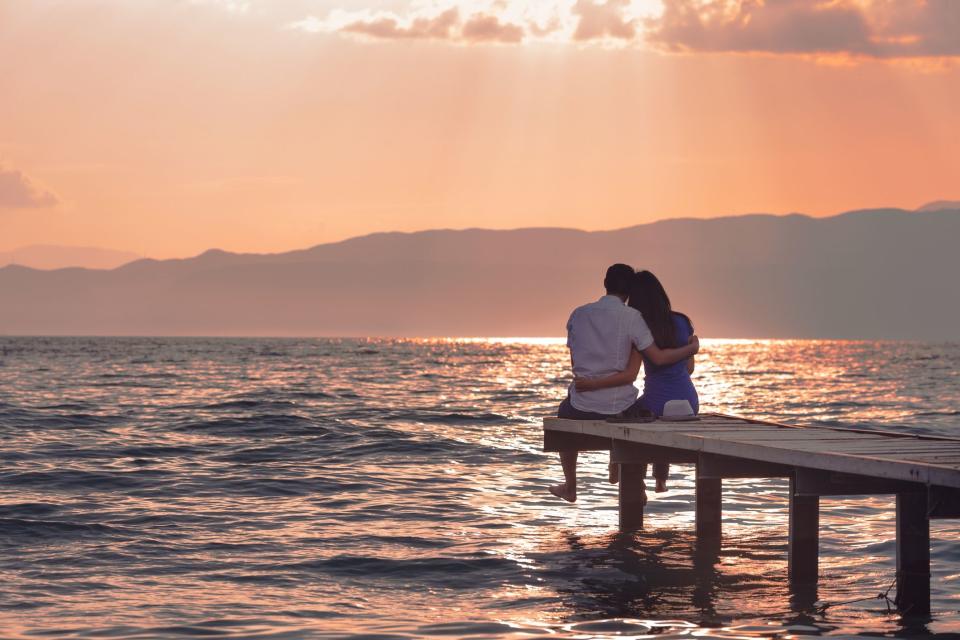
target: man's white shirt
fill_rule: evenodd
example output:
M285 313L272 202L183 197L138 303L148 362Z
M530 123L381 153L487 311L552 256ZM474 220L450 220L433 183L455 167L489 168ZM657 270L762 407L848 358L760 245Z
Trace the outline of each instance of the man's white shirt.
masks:
M571 353L574 375L578 377L604 377L624 370L627 366L632 348L642 351L652 345L654 339L640 312L628 306L617 296L607 295L594 302L581 306L573 311L567 324L567 344ZM629 407L636 401L638 390L633 384L616 387L580 392L571 384L569 390L571 404L578 410L608 415L614 415Z

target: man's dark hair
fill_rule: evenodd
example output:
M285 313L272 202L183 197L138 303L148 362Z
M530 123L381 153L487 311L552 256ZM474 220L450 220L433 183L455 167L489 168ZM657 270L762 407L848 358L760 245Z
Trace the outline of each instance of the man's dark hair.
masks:
M607 294L612 295L628 296L634 283L635 273L634 269L629 265L617 263L611 266L607 269L604 284Z

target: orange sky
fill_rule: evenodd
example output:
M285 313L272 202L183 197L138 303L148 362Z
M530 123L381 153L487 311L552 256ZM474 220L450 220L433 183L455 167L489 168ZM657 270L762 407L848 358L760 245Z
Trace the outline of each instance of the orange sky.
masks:
M887 205L914 208L929 200L960 197L960 43L960 3L913 0L838 2L820 5L806 0L652 1L606 0L431 3L288 0L0 0L0 250L36 243L104 246L157 257L189 256L214 246L237 251L281 251L376 231L432 228L547 226L614 228L675 216L712 216L755 211L829 214L853 208Z

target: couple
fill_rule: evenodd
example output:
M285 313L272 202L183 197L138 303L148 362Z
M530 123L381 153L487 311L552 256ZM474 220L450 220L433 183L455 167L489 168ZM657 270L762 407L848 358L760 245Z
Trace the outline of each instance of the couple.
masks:
M648 271L637 272L626 264L616 264L608 268L604 282L606 295L573 311L567 325L567 345L571 354L574 381L558 411L558 418L583 420L663 415L665 405L672 400L686 400L694 413L698 412L698 396L690 377L694 367L693 357L699 350L699 341L687 316L673 311L668 296L657 278ZM576 501L576 451L564 451L559 454L566 482L550 487L551 493L569 502ZM669 466L657 463L653 468L658 492L665 490ZM644 390L638 400L634 384L642 363L645 367ZM619 475L617 465L610 464L610 482L617 483Z

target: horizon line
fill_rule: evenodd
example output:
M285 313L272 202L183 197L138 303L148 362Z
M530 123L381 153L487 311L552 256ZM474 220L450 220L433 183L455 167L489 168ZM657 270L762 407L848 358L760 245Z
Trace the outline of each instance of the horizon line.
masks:
M190 334L30 334L0 333L0 339L70 339L171 340L293 340L396 342L435 342L468 343L565 345L566 338L562 336L389 336L384 335L376 336L366 335L348 336L291 334L287 335L222 334L218 335ZM788 342L885 343L960 344L959 339L938 340L882 338L878 339L864 338L761 337L742 338L700 337L701 343L709 344L784 343Z

